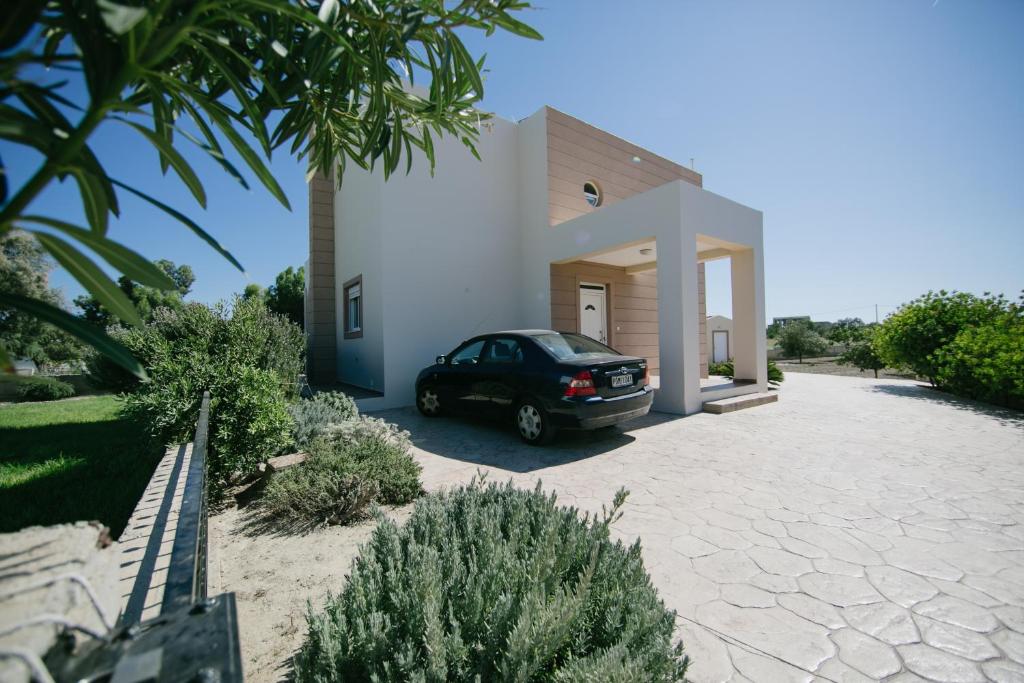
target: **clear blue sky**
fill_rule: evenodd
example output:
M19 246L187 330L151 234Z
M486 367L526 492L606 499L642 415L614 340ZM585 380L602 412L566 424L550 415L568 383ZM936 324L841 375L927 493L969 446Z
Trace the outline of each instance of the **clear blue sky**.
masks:
M548 0L523 17L546 36L542 43L502 36L467 38L472 53L489 53L485 108L517 120L548 104L686 165L692 157L708 189L765 212L767 316L808 314L818 319L873 315L875 302L887 308L931 289L990 290L1016 296L1024 283L1024 1L923 0L836 2L645 2ZM275 157L273 169L291 199L293 212L284 211L258 184L248 193L210 163L197 164L211 198L208 212L199 211L175 176L161 177L152 150L130 131L107 127L93 143L114 177L125 178L187 212L222 240L248 268L248 280L181 226L125 196L123 218L111 233L151 258L162 257L192 265L198 275L193 298L211 302L241 290L249 280L267 285L282 268L303 263L307 249L306 191L303 168L283 153ZM727 276L721 265L709 268L709 313L729 313ZM42 200L47 210L81 221L74 186L52 190ZM1 148L15 184L34 166L30 155ZM61 273L53 279L72 296L80 291Z

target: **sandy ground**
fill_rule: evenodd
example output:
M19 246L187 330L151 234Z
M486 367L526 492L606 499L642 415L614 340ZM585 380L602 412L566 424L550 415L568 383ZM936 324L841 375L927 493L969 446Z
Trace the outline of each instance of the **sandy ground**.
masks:
M236 592L243 663L246 681L261 683L285 680L289 677L291 657L305 639L307 603L319 608L328 593L338 593L344 584L350 566L360 547L369 537L377 522L370 520L352 526L323 528L306 534L268 533L254 524L254 518L245 509L231 508L209 517L209 591L211 595L232 591ZM385 509L384 513L399 522L404 521L411 511L412 505L399 508Z
M837 358L805 358L802 364L795 360L776 360L776 365L785 373L791 372L853 377L874 378L874 373L870 370L862 371L853 366L841 365L836 362ZM914 379L905 373L890 369L879 370L878 379Z

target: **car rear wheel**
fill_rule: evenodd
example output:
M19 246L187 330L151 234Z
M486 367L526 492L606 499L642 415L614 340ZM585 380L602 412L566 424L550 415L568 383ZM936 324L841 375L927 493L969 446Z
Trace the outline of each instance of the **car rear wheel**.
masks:
M519 404L515 414L515 425L523 441L532 445L540 445L549 443L554 437L556 430L545 411L535 402L530 399Z
M417 396L417 406L422 415L429 417L436 417L442 414L442 405L437 390L433 387L428 386L421 388Z

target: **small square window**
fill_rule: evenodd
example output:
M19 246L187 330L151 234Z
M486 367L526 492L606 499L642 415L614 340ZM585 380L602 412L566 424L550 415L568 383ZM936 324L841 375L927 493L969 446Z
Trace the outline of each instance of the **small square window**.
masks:
M360 275L345 283L343 287L344 339L358 338L362 336L363 309L362 280Z

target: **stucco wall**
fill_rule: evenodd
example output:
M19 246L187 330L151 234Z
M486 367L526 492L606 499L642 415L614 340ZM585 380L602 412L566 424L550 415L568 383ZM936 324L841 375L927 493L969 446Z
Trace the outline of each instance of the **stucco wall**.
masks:
M386 360L386 402L374 406L414 404L414 381L419 370L432 363L437 354L447 353L468 337L485 332L521 326L521 246L519 237L518 172L515 124L497 118L481 131L477 148L482 160L478 162L458 140L447 138L435 142L437 166L433 177L427 163L418 158L411 174L397 173L384 184L378 176L380 196L381 282L379 286L383 316L383 353Z
M336 306L337 372L339 381L377 391L386 391L384 345L384 316L382 290L385 275L382 268L381 239L382 217L382 178L367 173L353 164L346 170L341 187L335 196L336 260ZM350 339L344 339L344 310L345 306L343 284L358 276L362 276L363 317L361 322L362 337Z

